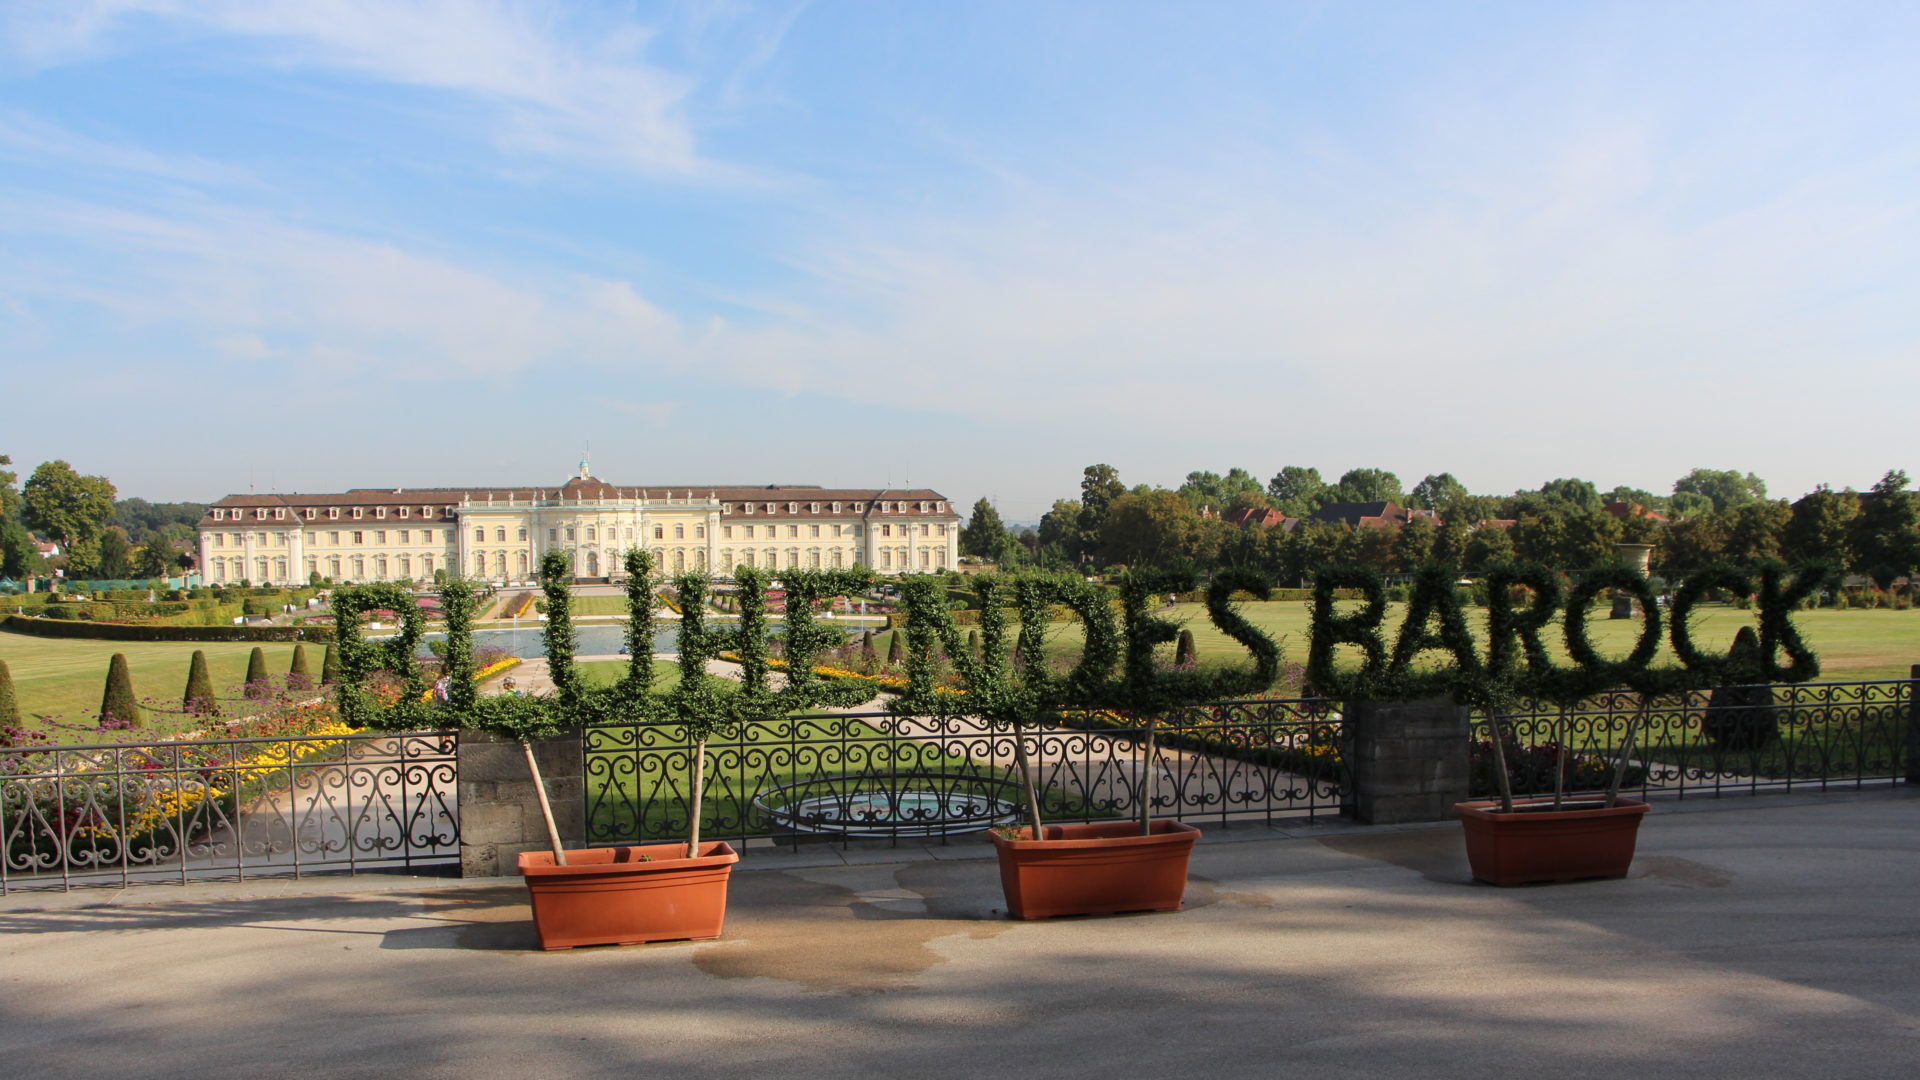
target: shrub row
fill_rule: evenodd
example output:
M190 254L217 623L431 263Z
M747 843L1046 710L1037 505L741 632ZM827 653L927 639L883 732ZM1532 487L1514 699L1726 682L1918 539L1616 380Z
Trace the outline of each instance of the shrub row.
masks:
M46 637L133 641L281 642L292 641L328 642L333 640L333 628L326 626L298 626L251 627L226 625L191 626L181 625L112 623L7 615L0 626L7 630Z

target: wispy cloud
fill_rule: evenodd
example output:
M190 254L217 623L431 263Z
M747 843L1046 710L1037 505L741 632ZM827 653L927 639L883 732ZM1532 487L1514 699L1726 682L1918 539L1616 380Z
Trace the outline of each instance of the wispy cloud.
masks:
M244 55L263 65L337 72L379 82L430 89L471 98L497 111L497 143L509 150L588 159L666 178L738 178L736 171L702 157L684 111L693 81L648 62L645 54L654 34L647 26L621 19L572 15L556 5L500 0L93 0L80 3L15 7L0 22L14 55L31 64L57 65L136 45L140 33L156 26L228 37L252 46Z

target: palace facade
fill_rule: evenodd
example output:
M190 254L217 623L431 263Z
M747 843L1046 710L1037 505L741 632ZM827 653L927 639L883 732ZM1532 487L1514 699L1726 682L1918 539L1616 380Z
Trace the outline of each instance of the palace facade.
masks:
M577 475L555 488L356 489L336 494L230 495L211 505L198 526L199 563L208 583L305 584L315 574L337 582L428 581L440 570L501 584L532 581L544 552L570 551L577 578L585 580L623 579L623 553L637 546L651 551L666 574L695 570L727 574L737 565L767 569L868 567L885 576L956 567L960 518L944 495L925 489L830 489L806 485L647 487L615 486L592 476L584 460Z

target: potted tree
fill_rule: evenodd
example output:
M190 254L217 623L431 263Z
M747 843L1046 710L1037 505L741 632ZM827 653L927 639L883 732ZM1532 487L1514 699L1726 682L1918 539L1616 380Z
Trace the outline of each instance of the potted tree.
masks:
M1488 573L1487 643L1484 658L1476 650L1450 567L1430 565L1416 575L1401 628L1390 652L1380 632L1386 593L1378 574L1353 567L1329 568L1316 576L1308 680L1320 692L1350 700L1415 701L1442 698L1481 710L1488 716L1498 798L1458 803L1473 877L1498 885L1624 876L1630 867L1646 802L1621 795L1621 786L1657 698L1704 687L1744 683L1805 681L1818 675L1818 663L1791 623L1790 612L1829 579L1830 571L1816 565L1793 574L1773 563L1759 569L1759 647L1710 656L1692 641L1691 612L1716 589L1752 590L1754 576L1723 566L1695 574L1677 591L1669 619L1663 613L1645 573L1617 563L1588 571L1571 590L1563 590L1558 576L1540 565L1504 565ZM1504 753L1510 741L1502 719L1521 701L1543 701L1569 708L1597 694L1623 689L1638 695L1638 706L1618 740L1604 794L1570 795L1557 767L1554 794L1515 798ZM1610 592L1624 593L1643 621L1633 648L1621 659L1606 659L1590 639L1587 626L1593 602ZM1338 615L1333 604L1340 589L1357 589L1367 601L1359 612ZM1364 661L1355 672L1337 669L1333 651L1341 644L1359 647ZM1543 632L1558 619L1568 664L1558 662L1543 640ZM1678 666L1654 666L1665 622ZM1451 665L1422 667L1417 661L1432 651L1448 655Z
M974 578L980 609L978 648L960 639L937 579L915 579L906 585L909 687L893 707L901 713L977 719L1010 733L1028 821L1025 829L992 833L1009 914L1030 920L1058 915L1177 910L1183 898L1189 855L1200 831L1176 820L1154 820L1154 726L1168 711L1272 683L1279 653L1271 641L1232 611L1231 596L1239 587L1265 594L1265 583L1237 574L1217 578L1207 594L1210 615L1222 630L1247 646L1256 659L1251 670L1209 674L1168 671L1156 661L1155 647L1174 641L1180 627L1150 614L1149 598L1174 584L1159 576L1132 573L1121 580L1122 620L1117 620L1107 596L1080 579L1030 573L1014 578ZM1038 776L1042 728L1064 710L1118 708L1142 722L1145 735L1135 821L1046 825ZM1077 662L1060 671L1046 660L1047 630L1055 605L1063 605L1082 622L1086 639ZM942 653L952 662L963 694L939 685L935 658ZM1009 600L1019 613L1018 642L1010 646L1005 622Z

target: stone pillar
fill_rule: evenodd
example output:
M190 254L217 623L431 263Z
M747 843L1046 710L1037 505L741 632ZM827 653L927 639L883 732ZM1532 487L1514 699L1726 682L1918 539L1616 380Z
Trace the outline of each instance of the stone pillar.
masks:
M515 874L515 858L520 852L547 848L549 843L534 787L520 743L480 732L462 729L457 740L458 801L461 838L460 856L462 877L492 877ZM585 844L584 797L584 758L581 736L577 729L557 739L533 744L564 847L579 847Z
M1907 783L1920 783L1920 665L1911 665L1910 670L1910 681L1908 687L1906 764L1905 776Z
M1342 813L1368 825L1445 820L1454 817L1453 805L1468 798L1471 729L1468 709L1446 701L1398 702L1348 701L1343 719L1352 786L1342 805Z

